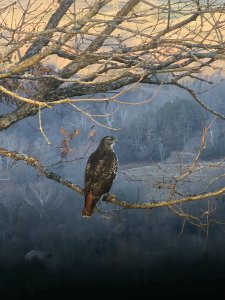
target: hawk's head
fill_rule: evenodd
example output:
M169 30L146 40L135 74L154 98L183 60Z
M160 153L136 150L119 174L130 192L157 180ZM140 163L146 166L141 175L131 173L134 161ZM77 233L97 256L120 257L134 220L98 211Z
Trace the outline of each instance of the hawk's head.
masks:
M116 142L117 140L115 137L111 136L107 136L105 137L101 140L100 145L104 147L111 147L111 149Z

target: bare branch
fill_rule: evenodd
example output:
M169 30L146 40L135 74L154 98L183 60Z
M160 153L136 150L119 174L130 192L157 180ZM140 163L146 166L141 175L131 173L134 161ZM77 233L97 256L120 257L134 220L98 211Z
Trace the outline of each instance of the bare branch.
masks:
M171 199L164 201L156 201L148 203L131 203L117 199L115 195L110 194L106 199L107 202L120 206L127 209L150 209L164 207L170 207L170 206L182 203L198 201L217 197L223 195L225 192L225 187L217 190L213 192L205 193L204 194L192 195L176 199ZM31 166L35 167L38 171L40 175L40 173L44 176L65 186L71 189L81 195L83 195L83 189L71 182L61 177L57 174L49 171L43 166L41 164L37 158L25 154L21 154L15 151L10 151L0 147L0 155L11 158L15 160L24 162Z

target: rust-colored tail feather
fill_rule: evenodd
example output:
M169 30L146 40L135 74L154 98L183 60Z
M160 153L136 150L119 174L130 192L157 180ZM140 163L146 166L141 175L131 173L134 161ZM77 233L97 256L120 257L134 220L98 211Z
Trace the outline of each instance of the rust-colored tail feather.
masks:
M96 204L96 202L91 191L89 191L85 197L85 201L84 206L82 212L82 217L91 217L92 213L93 215L94 208Z

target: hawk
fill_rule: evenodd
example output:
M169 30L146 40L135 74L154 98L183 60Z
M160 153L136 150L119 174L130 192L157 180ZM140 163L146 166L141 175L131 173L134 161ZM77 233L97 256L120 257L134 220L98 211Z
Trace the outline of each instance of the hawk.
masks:
M93 213L95 207L100 198L109 192L113 182L116 176L118 165L118 160L116 155L113 150L113 147L116 141L114 137L110 136L106 136L101 140L97 149L90 156L87 162L85 173L85 201L84 206L82 212L82 217L90 217Z

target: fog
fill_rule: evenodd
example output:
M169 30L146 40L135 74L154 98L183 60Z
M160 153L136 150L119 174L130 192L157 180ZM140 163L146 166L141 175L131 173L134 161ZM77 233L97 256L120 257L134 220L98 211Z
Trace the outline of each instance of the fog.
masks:
M122 297L122 294L129 295L141 294L144 290L149 295L174 295L174 291L190 295L223 295L225 252L225 236L223 224L225 217L224 198L211 200L217 208L213 218L219 222L213 222L206 230L186 222L169 208L161 208L150 210L127 210L101 201L91 219L82 219L81 214L83 198L67 188L38 175L36 170L21 162L15 162L0 157L0 189L0 286L3 298L24 299L27 295L33 299L47 297L54 299L75 299L73 295L82 296L84 292L90 297L94 290L99 296L110 290L106 298ZM127 145L129 139L133 139L131 134L137 119L142 120L142 116L153 115L167 102L171 102L175 99L189 99L186 94L177 89L165 87L157 93L153 101L146 106L121 106L117 114L107 121L110 126L123 128L119 131L111 131L96 125L78 112L69 110L65 105L42 113L42 122L45 133L52 145L47 145L46 140L40 132L37 117L31 117L0 133L1 146L38 157L45 166L67 179L83 187L83 175L87 157L95 148L102 137L108 134L118 136L120 143L114 147L120 162L118 174L111 191L121 200L136 202L145 202L160 198L157 189L153 190L150 180L128 180L125 172L134 166L138 168L131 171L133 177L137 172L145 174L144 165L163 164L162 157L152 157L149 149L140 156L140 147L145 141L140 140L132 150ZM64 138L60 132L61 126L69 132L79 128L81 133L70 142L71 152L62 159L60 152L60 144ZM143 85L138 89L132 90L121 99L137 101L144 95L148 98L154 95L155 88ZM224 83L220 83L214 90L207 93L204 99L209 102L214 92L214 109L222 110ZM182 205L188 212L199 215L207 209L208 201ZM191 151L198 148L192 145L193 138L201 138L201 129L194 128L180 150L186 147ZM104 113L114 108L107 105L95 107L95 111ZM88 138L89 130L97 130L94 142ZM224 127L223 122L218 122L217 131L219 137ZM167 148L167 159L174 149ZM205 115L206 124L210 119L210 115ZM2 105L2 109L10 110L10 107ZM152 173L150 168L147 173Z

